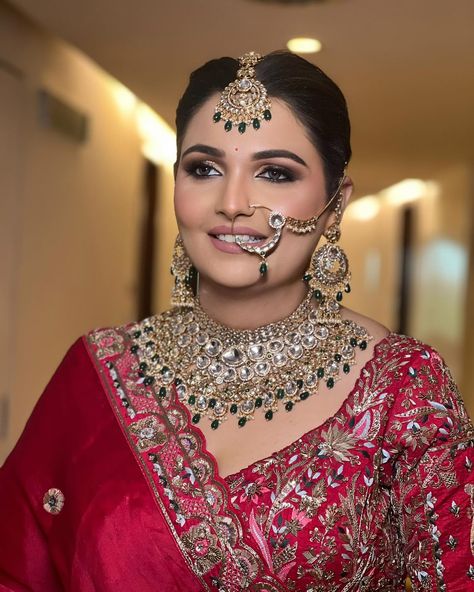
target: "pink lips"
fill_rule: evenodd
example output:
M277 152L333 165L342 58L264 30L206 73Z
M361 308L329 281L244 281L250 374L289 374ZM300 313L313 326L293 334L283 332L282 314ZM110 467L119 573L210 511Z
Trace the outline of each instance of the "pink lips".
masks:
M260 232L252 228L244 226L236 226L232 228L228 226L217 226L209 230L208 234L210 237L212 244L219 250L226 253L235 254L242 254L246 252L236 243L229 243L220 240L214 235L223 234L235 234L262 237L262 240L258 242L253 242L252 245L258 245L264 242L265 238Z

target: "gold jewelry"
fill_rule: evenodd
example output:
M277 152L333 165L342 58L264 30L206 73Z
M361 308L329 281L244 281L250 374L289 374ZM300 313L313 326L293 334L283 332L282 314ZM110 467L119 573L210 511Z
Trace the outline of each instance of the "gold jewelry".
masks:
M340 200L342 195L341 193L341 189L345 179L345 168L344 170L336 190L323 209L318 214L307 220L301 220L287 216L286 221L287 229L297 234L305 234L314 231L320 218L332 204L336 200ZM342 201L341 203L339 207L342 207Z
M175 395L189 408L193 423L197 424L206 415L211 422L211 428L215 429L232 414L242 428L260 409L269 421L282 406L290 412L295 404L316 394L323 380L328 388L333 388L341 373L348 373L355 362L355 348L365 349L371 337L365 328L350 320L334 319L330 324L322 319L319 310L313 306L312 295L309 291L307 297L287 319L251 330L235 330L219 324L208 316L198 303L193 309L176 308L146 320L132 329L130 333L133 343L130 351L137 356L144 385L150 387L163 402Z
M267 91L261 82L255 78L255 66L262 58L261 54L251 51L238 58L239 64L239 69L237 73L237 79L230 83L222 92L219 102L216 107L213 117L214 122L225 121L224 129L229 132L235 124L238 128L239 133L245 133L247 126L252 125L255 130L259 130L261 120L271 120L271 102L267 95Z
M174 283L171 295L171 303L173 307L193 307L196 300L192 289L192 285L196 272L184 248L184 245L180 235L178 233L174 246L170 271L174 278Z
M262 276L266 274L268 270L268 265L266 261L266 255L276 247L281 237L282 230L286 220L285 216L281 213L277 211L270 211L269 219L268 222L269 226L275 230L275 232L270 240L265 244L258 246L253 246L249 243L245 243L242 237L236 236L235 241L242 249L250 253L254 253L260 256L262 261L261 262L259 270ZM266 206L251 205L252 208L264 207Z
M310 267L303 279L308 283L310 290L319 302L319 309L321 317L326 323L339 323L341 319L340 306L344 292L349 293L351 277L347 255L337 243L341 237L340 223L342 215L342 192L340 192L335 207L336 220L324 233L327 243L315 251L312 257Z

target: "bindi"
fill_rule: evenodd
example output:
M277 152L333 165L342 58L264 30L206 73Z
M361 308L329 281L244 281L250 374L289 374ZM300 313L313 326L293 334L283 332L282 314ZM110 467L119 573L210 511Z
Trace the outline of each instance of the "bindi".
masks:
M237 152L238 151L238 147L235 147L234 150L235 151Z

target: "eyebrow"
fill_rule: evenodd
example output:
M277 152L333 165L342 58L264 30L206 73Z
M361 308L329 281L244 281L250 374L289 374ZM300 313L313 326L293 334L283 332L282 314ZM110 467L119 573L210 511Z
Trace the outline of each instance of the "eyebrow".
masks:
M195 144L186 149L183 153L181 157L185 157L188 153L196 152L203 153L213 157L225 157L225 152L221 150L211 146L202 144Z
M260 151L252 155L252 160L259 160L275 158L288 158L306 167L308 166L304 160L296 154L290 151L282 149L273 149L269 150ZM202 144L195 144L186 149L180 158L183 158L190 153L195 152L203 153L216 158L221 158L225 156L225 152L224 151L208 145Z
M281 149L276 149L272 150L268 150L260 151L254 154L252 158L254 160L259 160L275 158L287 158L292 160L304 166L308 166L304 160L296 154L290 151Z

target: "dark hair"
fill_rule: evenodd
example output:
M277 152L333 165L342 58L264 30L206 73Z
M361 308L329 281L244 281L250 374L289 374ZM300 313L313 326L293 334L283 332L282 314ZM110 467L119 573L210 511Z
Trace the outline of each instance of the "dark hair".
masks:
M305 128L309 138L318 151L323 161L327 195L332 195L337 188L346 165L351 158L350 135L350 124L346 101L340 89L321 69L295 54L285 51L278 51L267 55L255 66L256 77L266 88L269 96L284 101ZM191 74L188 85L178 105L176 115L177 142L178 160L180 155L182 140L189 122L195 113L211 95L222 90L237 77L238 61L227 56L206 63Z

